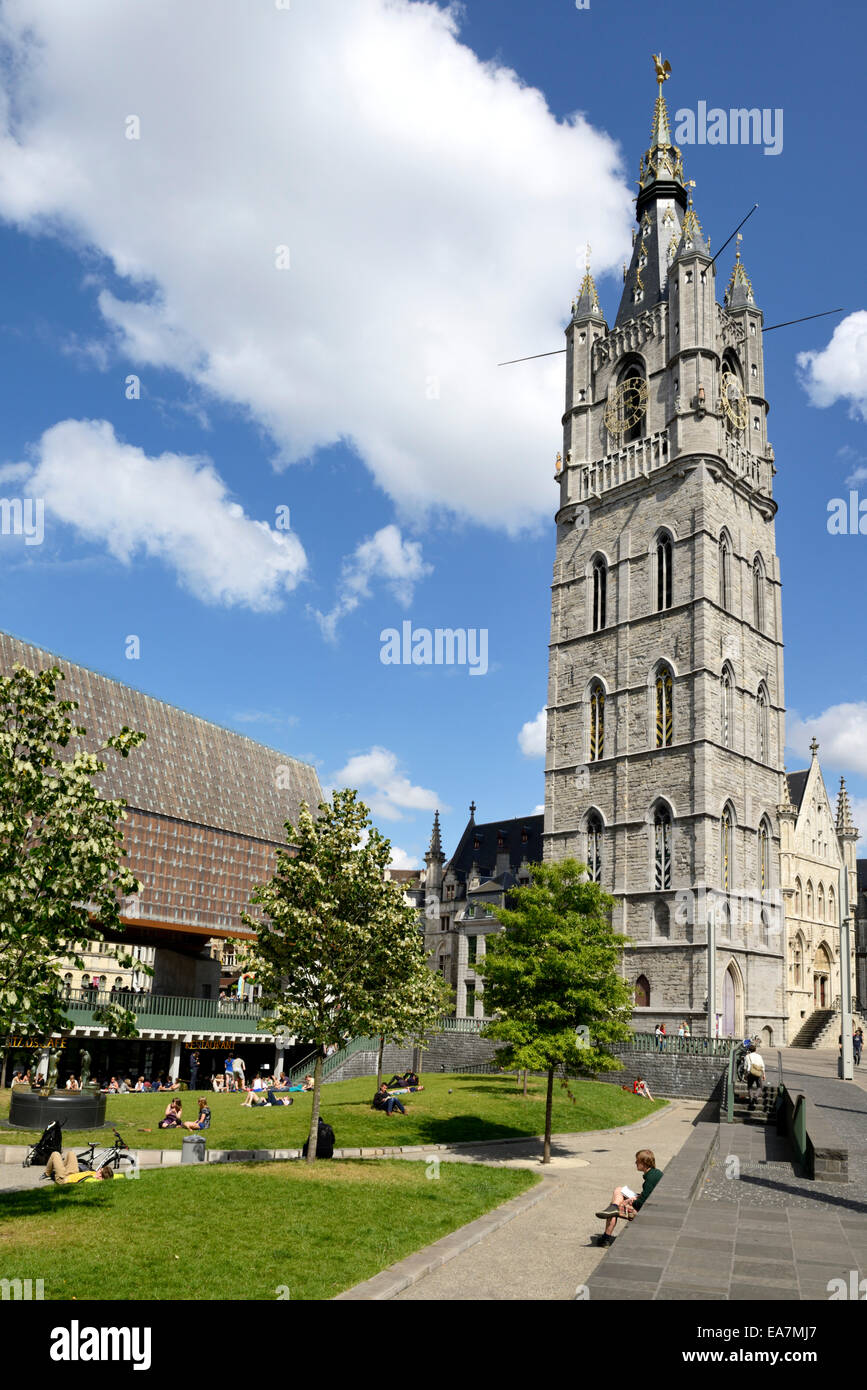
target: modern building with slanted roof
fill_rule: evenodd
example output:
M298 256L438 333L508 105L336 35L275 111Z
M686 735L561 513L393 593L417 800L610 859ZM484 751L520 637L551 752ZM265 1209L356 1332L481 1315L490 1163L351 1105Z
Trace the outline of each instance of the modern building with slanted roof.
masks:
M303 801L315 810L322 796L314 767L12 636L0 632L0 675L8 675L16 663L37 671L57 666L64 674L57 697L78 701L77 719L88 730L84 745L93 752L124 725L147 734L146 741L125 760L109 754L97 785L102 795L127 801L124 841L129 866L142 885L141 893L125 901L121 915L126 931L115 939L153 967L153 974L123 972L94 942L83 973L67 961L58 963L68 991L70 1032L63 1049L61 1076L80 1073L80 1054L85 1044L92 1057L92 1074L188 1074L188 1053L199 1051L201 1078L222 1067L224 1054L242 1046L247 1067L284 1065L284 1043L257 1030L259 1009L248 1001L220 1000L220 955L225 943L243 943L254 936L240 921L254 887L272 877L277 848L286 844L285 822L296 822ZM140 1040L113 1040L94 1022L94 1008L105 1002L122 1002L135 1009ZM45 1040L22 1038L8 1043L7 1070L31 1063Z

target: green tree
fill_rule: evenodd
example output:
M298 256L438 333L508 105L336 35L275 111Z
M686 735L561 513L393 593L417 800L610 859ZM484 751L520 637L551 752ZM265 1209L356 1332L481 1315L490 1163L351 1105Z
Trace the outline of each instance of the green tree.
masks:
M573 859L536 865L531 867L531 882L509 893L510 908L497 911L504 932L488 937L483 969L486 1011L497 1016L482 1035L506 1044L497 1054L503 1066L545 1071L548 1075L543 1163L549 1163L554 1079L558 1067L566 1073L589 1075L620 1066L605 1046L628 1037L632 993L616 971L626 937L614 933L609 916L614 900L586 877L586 867ZM585 1046L576 1031L581 1027L589 1028L590 1044Z
M121 899L140 892L140 885L122 861L125 856L119 823L125 819L124 801L101 798L93 781L107 767L98 754L74 745L87 733L71 717L78 706L76 701L58 699L55 688L64 675L58 668L35 672L17 664L10 675L0 678L0 1036L19 1027L46 1033L68 1027L64 1016L63 993L57 966L61 957L70 957L76 969L84 969L83 953L89 940L105 940L106 933L122 932ZM101 1011L100 1022L121 1036L135 1036L134 1016L111 1005ZM124 757L146 736L124 727L101 746ZM116 946L106 949L124 968L132 968L132 958Z
M242 919L258 936L246 954L250 968L254 970L270 1017L259 1026L278 1027L316 1046L308 1163L315 1160L323 1063L328 1048L344 1046L352 1037L376 1035L400 1040L429 1026L442 1009L442 983L428 968L415 910L404 902L399 885L385 877L391 851L390 843L371 825L367 809L354 790L341 790L319 805L317 818L303 805L296 825L286 824L287 848L278 851L276 870L270 882L255 889L250 901L265 913L261 921L246 913Z

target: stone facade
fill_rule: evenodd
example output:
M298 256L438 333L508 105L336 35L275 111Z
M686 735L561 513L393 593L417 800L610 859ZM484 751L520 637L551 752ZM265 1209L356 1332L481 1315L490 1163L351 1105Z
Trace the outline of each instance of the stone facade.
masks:
M422 888L415 896L422 923L429 963L452 987L455 997L454 1010L456 1017L486 1018L481 975L488 936L501 930L496 911L504 906L509 889L529 882L531 863L541 861L543 817L539 815L488 823L475 822L475 803L454 854L447 862L441 846L438 813L435 817Z
M773 450L767 440L760 311L738 255L723 305L716 298L716 267L685 188L660 91L652 145L643 159L634 249L615 326L608 329L588 269L566 331L567 388L552 600L546 777L545 856L552 859L576 856L616 898L615 924L632 942L625 955L625 974L637 987L636 1028L647 1028L647 1017L705 1028L709 1010L719 1033L783 1032L787 1016L780 883L780 831L777 813L783 777L784 706L780 574L774 541ZM715 933L716 998L708 1005L708 937Z
M841 994L841 915L844 891L851 906L857 902L857 887L855 847L859 832L853 827L843 778L835 812L828 796L818 758L818 745L814 738L810 768L786 776L783 804L778 808L782 834L781 856L787 944L788 1041L793 1040L815 1012L833 1009ZM851 932L849 970L855 999L855 931ZM827 1045L836 1048L839 1027L831 1028ZM841 877L844 871L848 880L844 888Z

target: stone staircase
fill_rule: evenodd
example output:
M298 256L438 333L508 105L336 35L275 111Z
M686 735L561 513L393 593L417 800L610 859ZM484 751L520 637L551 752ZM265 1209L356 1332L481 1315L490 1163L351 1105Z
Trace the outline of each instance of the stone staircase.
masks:
M749 1098L746 1083L736 1081L734 1093L733 1122L742 1124L766 1126L775 1124L776 1087L766 1083L758 1094L756 1107L751 1111L749 1107Z
M840 1034L840 1012L830 1009L821 1009L815 1011L805 1022L800 1030L788 1045L793 1048L804 1048L834 1050L838 1048L838 1041ZM853 1012L853 1028L862 1028L867 1037L867 1022L859 1012Z

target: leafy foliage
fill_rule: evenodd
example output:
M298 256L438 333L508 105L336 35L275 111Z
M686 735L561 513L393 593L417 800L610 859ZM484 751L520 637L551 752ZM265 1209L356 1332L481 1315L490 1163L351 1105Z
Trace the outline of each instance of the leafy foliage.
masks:
M628 1036L632 992L617 973L619 954L628 939L613 932L609 912L614 900L595 883L586 880L586 867L573 859L531 866L531 884L514 889L509 896L511 907L497 912L505 931L488 937L483 969L487 1012L498 1015L484 1035L506 1044L497 1054L505 1066L545 1070L560 1066L570 1072L591 1075L619 1066L604 1047ZM590 1029L591 1046L583 1047L575 1031L583 1025Z
M36 673L16 664L11 674L0 679L0 1036L21 1027L38 1032L58 1031L63 1021L63 999L57 967L60 957L69 957L77 969L83 969L85 943L124 930L120 920L121 898L140 892L140 885L124 864L120 822L125 818L124 801L101 798L93 781L107 767L98 754L74 745L87 734L72 718L78 702L56 699L55 686L64 677L58 667ZM102 746L125 758L146 737L125 727ZM106 1006L105 1022L122 1036L135 1036L133 1016L114 1006ZM105 948L126 969L134 962L120 948Z
M296 827L287 822L287 849L278 851L276 871L270 882L257 888L250 901L264 909L264 922L243 913L243 919L258 935L247 956L271 1017L261 1026L278 1027L317 1046L320 1055L316 1063L311 1135L315 1134L322 1057L328 1047L340 1047L356 1035L380 1035L398 1043L423 1033L443 1009L443 983L429 970L414 909L404 901L399 885L384 876L390 859L390 843L370 822L367 809L354 790L334 791L331 803L320 803L317 818L303 805Z

